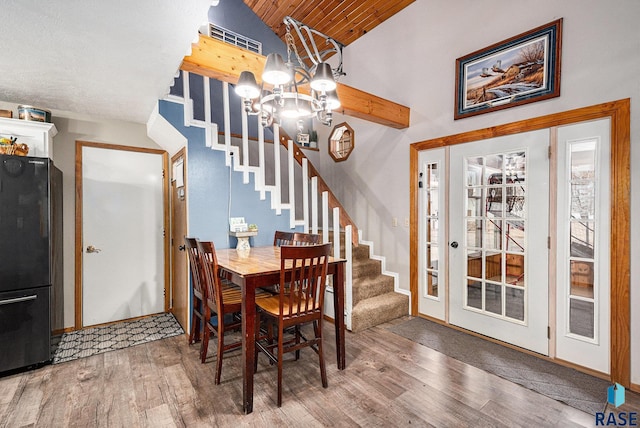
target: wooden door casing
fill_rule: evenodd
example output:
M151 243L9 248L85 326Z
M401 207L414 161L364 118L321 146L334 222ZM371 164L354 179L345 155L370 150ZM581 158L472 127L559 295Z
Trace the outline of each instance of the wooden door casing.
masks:
M183 187L179 188L176 185L176 177L171 176L171 281L172 285L171 290L171 310L187 335L189 331L189 308L190 294L189 289L187 252L180 249L184 247L184 238L187 234L187 191L186 168L185 149L183 148L171 158L172 172L175 172L174 165L182 160Z

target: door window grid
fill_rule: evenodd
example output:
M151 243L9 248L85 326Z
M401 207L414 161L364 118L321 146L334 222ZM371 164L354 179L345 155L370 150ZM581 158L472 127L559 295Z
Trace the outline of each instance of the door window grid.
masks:
M425 188L425 193L426 197L424 198L426 218L425 216L426 246L425 274L424 283L426 286L424 292L424 297L439 299L439 283L438 270L440 266L442 258L442 253L438 244L438 240L440 232L439 227L439 214L440 216L439 203L440 192L439 189L441 168L439 162L425 163L424 170L425 179L423 181Z
M597 183L596 179L598 144L596 140L591 139L587 141L577 141L571 142L567 145L568 153L567 160L570 178L567 184L570 197L568 201L569 207L567 220L569 236L564 239L569 239L569 253L566 261L569 274L566 290L567 307L566 334L571 337L588 341L597 341L597 331L596 322L598 287L596 269L597 248L595 244L598 224L597 191Z
M469 157L465 159L467 177L465 215L467 227L466 241L467 255L467 291L465 297L465 307L496 317L511 321L522 322L526 320L525 312L526 290L525 286L526 190L526 153L521 151L478 157Z

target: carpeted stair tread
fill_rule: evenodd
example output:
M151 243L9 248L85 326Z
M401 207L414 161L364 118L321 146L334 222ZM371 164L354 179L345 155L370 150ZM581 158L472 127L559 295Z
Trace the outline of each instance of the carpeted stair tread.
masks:
M382 266L381 261L370 259L360 260L354 261L352 269L352 275L354 279L363 277L379 275L382 274Z
M352 292L352 301L357 303L363 300L394 291L394 278L387 275L375 275L377 276L365 277L360 277L357 281L353 281Z
M352 331L355 332L361 331L379 324L404 316L408 314L409 297L405 295L393 292L391 292L366 299L354 304L351 317Z

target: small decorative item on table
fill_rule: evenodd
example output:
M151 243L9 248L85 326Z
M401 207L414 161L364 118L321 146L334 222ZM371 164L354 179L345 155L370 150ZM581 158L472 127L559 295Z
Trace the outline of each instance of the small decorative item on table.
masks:
M230 235L236 237L238 241L236 248L239 251L250 251L250 247L249 238L258 234L257 230L249 231L250 230L242 232L230 232Z

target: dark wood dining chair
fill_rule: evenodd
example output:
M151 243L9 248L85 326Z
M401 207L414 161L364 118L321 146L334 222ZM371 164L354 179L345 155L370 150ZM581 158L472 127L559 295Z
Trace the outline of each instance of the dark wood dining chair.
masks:
M310 346L318 355L322 384L324 388L328 387L322 344L322 330L323 308L328 262L331 243L319 245L299 246L281 246L280 290L278 295L256 301L258 312L256 324L258 329L260 318L276 326L277 332L277 342L273 343L271 329L267 340L256 340L256 362L259 350L266 354L270 360L278 365L277 390L277 404L280 408L282 401L282 382L283 354L295 351L298 360L300 350ZM314 337L308 339L302 335L300 327L306 324L313 324ZM285 331L293 327L293 338L284 339Z
M305 233L299 232L295 232L293 239L293 245L313 245L322 243L322 236L318 234Z
M204 329L201 350L201 360L204 364L207 356L209 337L214 332L217 336L217 348L215 384L220 384L223 354L227 351L240 348L242 344L242 340L225 344L225 332L240 329L242 325L240 315L242 302L241 289L237 286L221 278L213 242L204 242L198 241L197 246L200 259L204 268L204 282L206 286L206 303L204 309ZM256 292L256 301L273 295L258 288Z
M274 237L274 246L291 245L293 244L294 234L294 232L276 231L275 230Z
M192 317L189 338L189 345L201 340L201 333L204 329L203 321L204 307L206 300L206 289L204 289L203 269L200 262L197 245L197 240L194 238L185 237L185 246L188 256L193 293L192 304Z

